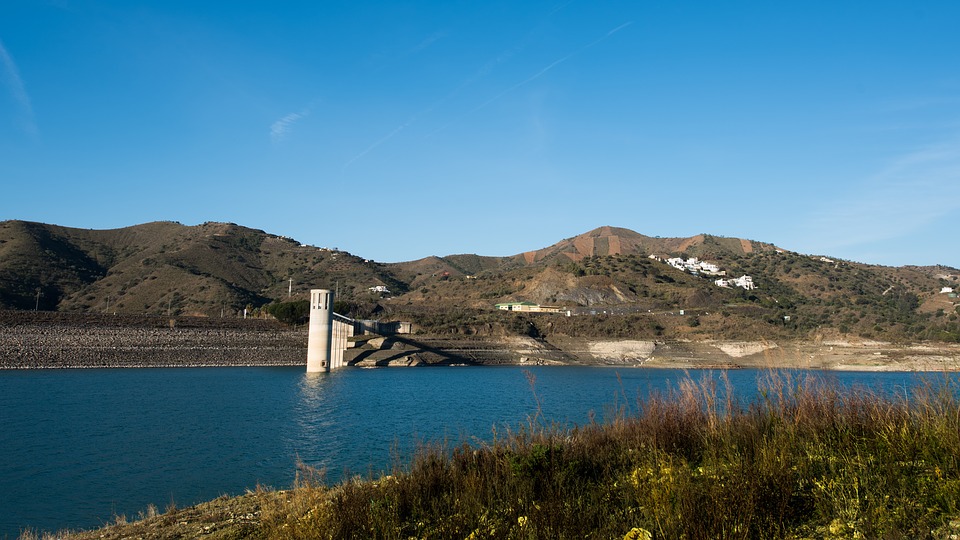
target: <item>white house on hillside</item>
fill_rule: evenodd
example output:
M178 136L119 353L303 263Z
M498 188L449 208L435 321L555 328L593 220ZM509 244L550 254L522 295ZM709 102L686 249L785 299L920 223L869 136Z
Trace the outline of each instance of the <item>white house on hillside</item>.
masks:
M719 279L714 282L716 286L727 288L734 287L740 287L746 290L754 290L755 286L751 276L744 275L739 278L731 279Z
M721 274L721 270L716 264L705 262L700 262L700 269L703 273L717 275Z
M682 271L686 271L685 263L684 259L680 258L670 258L666 260L667 264Z
M695 257L686 260L678 257L676 258L668 258L665 262L676 269L693 274L703 273L710 275L724 275L725 273L715 264L702 261Z

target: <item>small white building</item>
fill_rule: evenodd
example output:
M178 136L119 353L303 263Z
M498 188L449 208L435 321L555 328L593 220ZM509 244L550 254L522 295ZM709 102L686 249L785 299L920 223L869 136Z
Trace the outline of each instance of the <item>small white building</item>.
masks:
M390 294L390 291L386 288L388 287L381 285L380 285L368 288L368 290L375 293L386 294Z
M729 281L734 285L742 288L746 290L751 290L756 289L751 276L744 275L739 278L736 278Z
M725 271L721 270L719 266L715 264L706 262L700 262L700 272L707 275L716 276L722 276L727 275Z
M686 271L686 265L684 259L680 258L670 258L666 260L669 265L682 271Z
M726 271L721 270L719 266L713 263L702 261L695 257L685 260L679 257L669 258L665 260L655 255L650 255L650 258L663 262L681 271L690 273L694 275L704 274L710 276L726 276ZM718 285L719 286L729 286L727 285Z
M559 313L563 312L558 306L546 306L530 302L523 301L525 302L511 302L496 304L495 306L498 310L522 312L551 313Z
M714 282L716 286L725 288L740 287L746 290L753 290L756 288L751 276L744 275L739 278L731 279L718 279Z
M953 293L955 292L953 288L951 287L943 287L941 291L939 292L942 294L946 294Z

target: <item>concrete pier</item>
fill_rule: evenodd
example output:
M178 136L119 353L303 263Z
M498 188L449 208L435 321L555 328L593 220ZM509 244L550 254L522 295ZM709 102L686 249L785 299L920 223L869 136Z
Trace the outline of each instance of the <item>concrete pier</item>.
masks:
M334 295L332 291L324 289L312 289L310 295L310 308L307 363L307 372L329 372L333 366L331 361L333 318L333 307Z

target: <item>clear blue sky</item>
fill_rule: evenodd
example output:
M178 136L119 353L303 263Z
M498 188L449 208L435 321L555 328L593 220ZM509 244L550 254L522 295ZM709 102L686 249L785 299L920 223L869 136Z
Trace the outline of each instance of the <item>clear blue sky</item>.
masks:
M536 249L600 226L615 225L653 236L690 236L700 232L772 242L786 249L879 264L960 264L960 1L740 2L533 1L285 2L3 0L0 11L0 219L23 219L84 228L115 228L156 220L229 221L386 262L460 253L503 256Z

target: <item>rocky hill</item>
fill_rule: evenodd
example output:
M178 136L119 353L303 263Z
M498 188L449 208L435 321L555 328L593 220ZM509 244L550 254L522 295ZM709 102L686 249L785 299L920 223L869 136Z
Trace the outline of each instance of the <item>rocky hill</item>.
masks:
M945 287L960 288L960 270L944 267L883 267L795 253L764 242L702 234L689 238L654 238L621 228L602 227L544 248L503 258L468 254L430 257L410 262L383 264L339 250L301 244L295 240L228 223L207 223L193 227L163 221L112 230L86 230L19 221L0 222L0 309L159 315L233 316L245 309L254 313L267 304L303 300L310 288L336 288L341 310L357 316L411 320L432 333L545 335L554 332L605 337L710 339L714 338L806 337L814 333L835 332L868 338L951 341L960 340L956 298L940 291ZM493 309L496 303L521 301L554 306L584 317L507 313ZM671 257L709 262L725 275L680 270L664 262ZM716 286L715 279L751 276L755 289ZM390 293L370 291L380 285Z
M544 249L526 252L514 258L527 264L542 262L578 262L587 257L641 254L686 254L690 256L705 258L715 257L722 253L745 254L778 250L774 245L734 238L722 238L703 234L688 238L671 238L649 237L627 229L605 226L575 237L564 240Z

